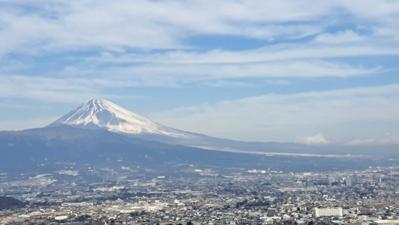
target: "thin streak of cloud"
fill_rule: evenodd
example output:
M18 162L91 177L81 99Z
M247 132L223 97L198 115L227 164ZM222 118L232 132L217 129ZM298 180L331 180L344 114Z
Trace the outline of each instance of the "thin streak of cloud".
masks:
M112 50L124 50L133 48L144 49L160 49L185 48L184 39L190 36L203 34L224 35L233 35L270 40L283 36L289 38L298 38L316 34L321 32L329 26L344 20L356 21L362 24L369 24L372 19L378 25L393 24L397 21L399 13L399 7L396 2L387 0L377 1L353 1L349 4L345 1L328 1L316 2L307 0L291 1L262 1L258 0L250 1L229 1L225 0L214 2L193 0L185 1L154 1L138 0L133 2L124 0L111 4L107 1L50 1L46 0L38 1L12 1L4 0L0 2L4 6L0 10L0 41L7 44L1 45L2 55L13 52L26 53L28 49L32 52L39 52L57 50L70 50L98 48ZM338 22L331 21L332 17L338 18ZM346 15L341 20L342 14Z

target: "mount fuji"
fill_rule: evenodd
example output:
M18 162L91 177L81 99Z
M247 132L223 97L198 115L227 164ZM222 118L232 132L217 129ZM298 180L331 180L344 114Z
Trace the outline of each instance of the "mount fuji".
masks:
M64 125L80 128L91 129L104 129L111 132L126 134L151 134L162 135L170 137L184 137L188 132L181 131L161 125L134 113L107 100L103 99L91 99L91 100L75 109L49 125L49 127L63 126Z
M103 99L92 99L73 110L47 126L49 128L66 127L70 127L89 130L101 130L142 139L145 140L173 144L185 145L197 147L205 147L205 145L209 148L214 145L216 147L218 143L223 143L223 146L232 141L212 137L196 133L181 130L173 128L154 122L149 119L128 110L110 101Z
M185 131L173 128L154 122L149 119L128 110L110 101L103 99L91 99L91 100L68 113L46 127L50 128L65 127L70 127L89 130L101 130L151 141L188 146L201 148L210 150L227 151L234 151L235 148L243 144L246 148L253 149L248 145L249 143L211 137L206 135Z
M214 151L209 148L200 148L199 145L217 145L225 141L225 140L171 128L152 121L142 116L136 114L107 100L101 99L93 99L73 110L47 126L40 128L29 129L20 131L0 131L0 170L31 170L42 166L51 167L67 163L72 163L78 165L100 165L117 164L121 162L143 167L161 168L184 164L188 165L231 166L251 164L256 165L257 156L238 153L231 153L224 151Z
M229 168L233 167L264 168L270 168L283 170L296 168L301 170L334 168L338 165L351 168L355 165L369 166L365 162L364 154L373 155L372 160L382 155L382 151L376 152L374 148L362 148L361 151L352 146L311 146L292 143L254 142L246 142L217 138L168 127L136 114L107 100L101 99L92 99L45 127L18 131L0 131L0 170L30 170L34 168L51 167L68 163L79 165L104 165L125 163L131 165L146 167L168 169L177 165L194 165ZM392 151L384 151L392 155ZM361 164L354 163L357 159Z

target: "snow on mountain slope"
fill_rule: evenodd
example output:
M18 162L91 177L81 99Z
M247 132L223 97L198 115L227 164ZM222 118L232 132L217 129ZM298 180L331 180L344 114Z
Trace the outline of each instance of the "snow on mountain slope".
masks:
M155 123L148 119L134 113L107 100L101 99L91 99L91 100L72 111L51 124L49 126L54 126L65 125L82 128L101 129L105 129L112 132L131 134L154 134L172 137L180 137L185 135L185 132L177 130Z

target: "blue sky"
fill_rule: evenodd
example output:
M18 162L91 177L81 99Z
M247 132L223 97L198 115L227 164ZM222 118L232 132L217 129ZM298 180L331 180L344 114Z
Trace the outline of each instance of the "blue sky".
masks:
M399 81L398 75L399 49L399 2L390 0L317 1L303 0L252 0L248 1L168 0L164 1L144 0L111 2L100 0L70 1L30 0L0 0L0 130L10 130L44 126L73 108L93 97L107 98L135 112L172 127L233 139L264 141L290 141L307 143L384 144L399 144Z

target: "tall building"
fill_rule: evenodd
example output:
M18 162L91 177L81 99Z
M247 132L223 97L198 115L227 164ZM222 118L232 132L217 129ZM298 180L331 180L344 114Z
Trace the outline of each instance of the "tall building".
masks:
M345 185L348 186L352 186L353 182L353 180L351 176L347 176L345 179Z

